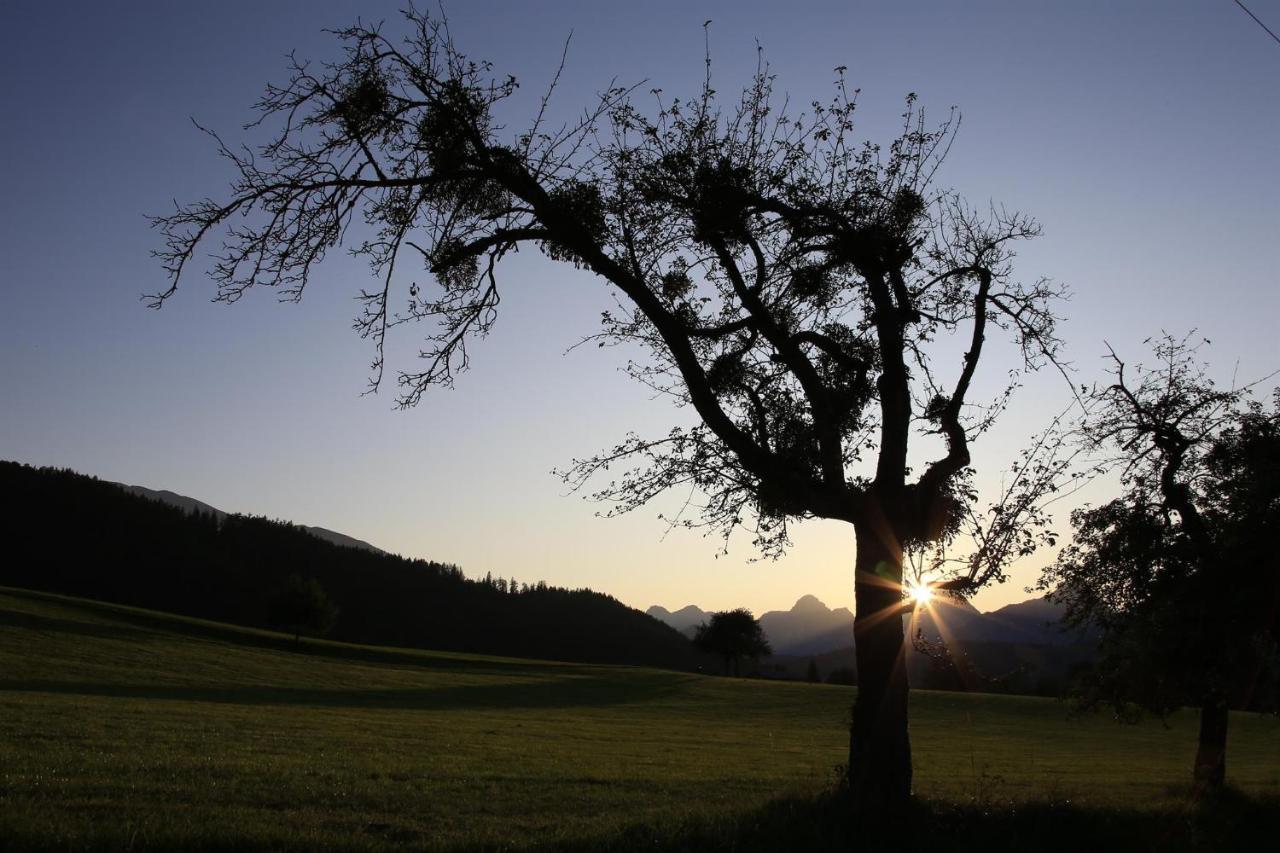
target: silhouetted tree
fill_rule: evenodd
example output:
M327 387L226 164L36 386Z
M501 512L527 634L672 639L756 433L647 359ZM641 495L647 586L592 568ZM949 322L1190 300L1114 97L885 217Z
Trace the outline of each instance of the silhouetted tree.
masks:
M726 673L736 677L740 676L740 661L745 658L755 662L772 651L761 626L748 609L736 609L712 614L709 620L698 625L694 638L694 644L701 650L721 656L725 663Z
M1066 621L1078 625L1095 625L1103 629L1102 657L1083 681L1085 703L1108 702L1125 715L1139 708L1165 714L1190 703L1200 708L1200 731L1192 778L1200 788L1213 789L1224 783L1229 708L1259 704L1268 681L1274 683L1278 644L1277 610L1280 606L1280 561L1274 546L1280 533L1280 392L1270 413L1247 399L1247 389L1218 390L1196 361L1196 348L1166 335L1154 344L1155 365L1130 368L1112 351L1114 382L1093 392L1094 411L1084 433L1089 444L1114 451L1123 465L1123 494L1109 503L1073 512L1075 537L1040 583L1067 606Z
M808 665L807 674L807 681L814 683L821 683L821 677L815 660L811 658Z
M323 636L331 630L338 614L338 609L330 600L318 580L294 574L288 577L283 588L268 604L268 622L295 634L295 642L300 642L301 633L305 632L317 636Z
M949 585L967 591L1002 577L1006 558L1031 548L1041 522L1034 498L1057 468L1027 463L992 512L976 508L969 484L970 442L992 423L1016 382L984 405L970 393L989 334L1007 333L1027 370L1055 359L1055 285L1040 279L1025 284L1012 277L1013 244L1040 232L1029 217L994 207L983 214L932 182L952 139L954 117L931 129L909 95L901 133L884 147L853 139L855 99L839 73L834 98L795 116L774 101L772 73L763 64L737 100L722 109L709 77L688 101L653 92L653 110L638 107L632 89L611 87L577 119L555 130L546 121L554 81L532 125L505 138L503 109L517 82L458 52L441 22L411 10L404 44L362 24L340 31L346 54L324 67L295 60L287 83L268 87L258 107L279 134L254 153L214 140L238 174L225 201L202 200L156 220L167 241L161 256L172 283L151 301L157 306L173 294L200 244L219 232L226 238L211 270L219 301L234 302L253 286L273 287L286 299L300 299L317 264L349 234L364 229L351 250L370 261L378 284L362 291L358 329L375 344L372 386L381 382L387 331L419 320L431 324L421 368L399 374L400 404L411 407L431 385L449 385L468 364L470 342L491 330L499 304L499 262L523 246L591 273L612 287L619 308L605 313L597 342L637 346L646 354L627 363L636 379L695 411L701 423L654 438L631 435L607 453L576 462L564 475L576 487L611 466L632 466L596 496L632 510L671 486L696 486L705 497L699 516L676 522L730 531L745 526L766 554L785 548L790 519L832 518L852 525L856 534L855 627L860 682L850 739L850 779L857 802L902 806L911 787L903 629L899 618L903 552L944 544L966 526L979 544ZM430 269L439 287L420 286L406 271L411 261Z

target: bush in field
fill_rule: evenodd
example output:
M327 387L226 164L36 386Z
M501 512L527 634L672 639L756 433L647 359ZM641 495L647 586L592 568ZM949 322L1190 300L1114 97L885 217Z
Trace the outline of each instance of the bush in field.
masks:
M295 635L295 642L299 642L302 632L322 637L332 629L338 614L338 608L331 602L319 581L313 578L304 578L297 574L289 576L280 592L268 604L268 622Z

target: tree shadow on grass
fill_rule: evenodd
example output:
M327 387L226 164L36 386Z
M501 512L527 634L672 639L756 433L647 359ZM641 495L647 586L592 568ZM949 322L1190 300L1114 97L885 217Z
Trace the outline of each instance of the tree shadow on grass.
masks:
M357 645L306 638L299 642L292 637L258 628L233 625L99 601L69 597L54 593L0 586L1 594L34 601L41 601L93 615L103 622L85 621L17 611L0 604L0 623L102 638L154 641L173 636L234 644L240 646L352 662L411 666L429 669L464 669L472 672L499 671L528 673L532 669L545 671L572 666L575 670L592 664L573 663L567 664L537 659L511 659L468 651L441 653L427 649Z
M636 825L610 836L516 848L539 853L586 853L590 851L654 851L760 853L776 851L920 851L924 853L999 853L1107 851L1203 851L1271 849L1280 825L1280 797L1252 797L1231 789L1203 803L1146 808L1082 806L1069 803L1037 802L993 804L961 804L916 800L907 815L893 821L877 816L859 825L849 820L843 799L831 792L817 796L780 798L750 812L713 818L691 819L673 827ZM454 847L454 853L475 853L488 847Z
M902 818L891 820L879 815L860 826L849 821L841 799L832 794L784 797L742 812L633 825L596 835L550 841L523 838L445 845L429 831L393 823L371 823L354 832L318 838L293 835L285 826L225 824L208 833L171 820L139 827L106 819L89 827L73 827L65 836L51 830L46 816L21 814L17 804L7 817L31 817L30 823L12 822L10 838L0 832L0 848L35 852L71 850L199 850L205 853L245 851L364 853L410 849L471 853L502 851L526 853L658 853L773 853L777 851L899 853L1099 853L1115 850L1131 853L1199 853L1203 851L1248 851L1272 849L1280 819L1280 797L1250 797L1231 790L1210 801L1196 804L1109 808L1057 802L984 804L917 801ZM489 827L475 827L477 835L492 835ZM5 813L0 812L0 830L5 828Z
M0 680L0 692L24 692L137 699L267 706L302 706L322 708L357 708L430 711L435 710L594 707L646 702L680 690L677 681L666 674L633 672L623 677L574 676L505 683L414 688L298 688L265 685L261 686L150 685L31 679Z

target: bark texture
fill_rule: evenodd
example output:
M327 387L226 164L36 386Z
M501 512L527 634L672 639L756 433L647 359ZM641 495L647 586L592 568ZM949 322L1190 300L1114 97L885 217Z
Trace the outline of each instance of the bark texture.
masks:
M1199 738L1193 776L1196 787L1205 790L1219 789L1225 782L1225 762L1229 712L1226 698L1216 691L1206 699L1201 711Z
M853 709L849 749L849 785L854 807L860 815L905 810L911 794L912 769L907 720L908 685L905 664L905 647L901 611L901 551L892 535L858 526L855 592L855 634L858 687Z

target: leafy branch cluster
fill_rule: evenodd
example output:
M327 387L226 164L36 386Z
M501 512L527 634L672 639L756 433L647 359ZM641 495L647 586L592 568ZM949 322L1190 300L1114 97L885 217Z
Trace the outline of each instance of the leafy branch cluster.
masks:
M931 127L911 94L897 135L886 147L855 139L856 96L838 68L834 95L795 115L774 93L774 77L763 59L742 95L724 105L707 72L699 92L685 100L652 89L642 107L636 89L612 85L574 122L548 127L553 81L529 129L508 136L497 112L518 84L457 51L445 21L409 10L407 40L396 43L377 25L339 30L345 51L339 61L319 66L293 59L289 82L266 89L258 121L279 125L276 136L255 151L216 143L238 173L229 202L205 200L155 220L167 240L161 255L172 282L152 303L171 297L199 245L217 231L224 238L211 270L221 301L235 301L251 286L275 287L285 299L300 299L314 266L343 241L358 217L364 237L349 249L370 262L380 287L361 290L357 330L375 342L372 388L383 380L385 336L397 325L426 322L421 367L398 374L399 402L411 407L431 385L448 385L469 363L468 344L491 329L500 303L498 268L502 259L525 244L591 272L613 285L617 303L591 341L641 348L627 369L637 380L695 411L700 425L653 440L632 436L603 454L576 462L564 475L575 487L617 465L627 472L595 493L628 511L673 486L689 485L705 499L694 523L726 530L751 524L757 545L770 554L786 546L788 518L817 517L888 526L901 547L946 541L971 520L970 444L1005 406L1019 371L1060 364L1055 306L1064 291L1050 280L1021 281L1013 273L1014 246L1040 232L1030 217L995 207L980 212L933 181L959 125L956 114ZM1030 546L1016 531L1054 469L1029 458L1004 504L982 518L984 556L961 570L956 586L968 589L1001 575L1001 565ZM973 400L972 386L984 343L996 331L1014 340L1024 361L994 401ZM941 436L945 451L921 466L912 437ZM397 268L411 260L432 273L435 285L404 284ZM944 358L952 339L965 351Z
M1269 410L1250 395L1259 382L1219 389L1200 362L1198 342L1165 334L1152 342L1154 363L1130 365L1111 352L1112 382L1089 393L1094 406L1083 430L1086 441L1120 470L1124 492L1101 506L1081 508L1072 514L1075 537L1041 579L1040 587L1065 604L1067 622L1101 630L1104 652L1084 695L1088 703L1109 703L1126 714L1144 708L1164 713L1207 696L1225 696L1237 707L1259 703L1260 691L1280 673L1280 569L1272 543L1280 524L1280 390Z

